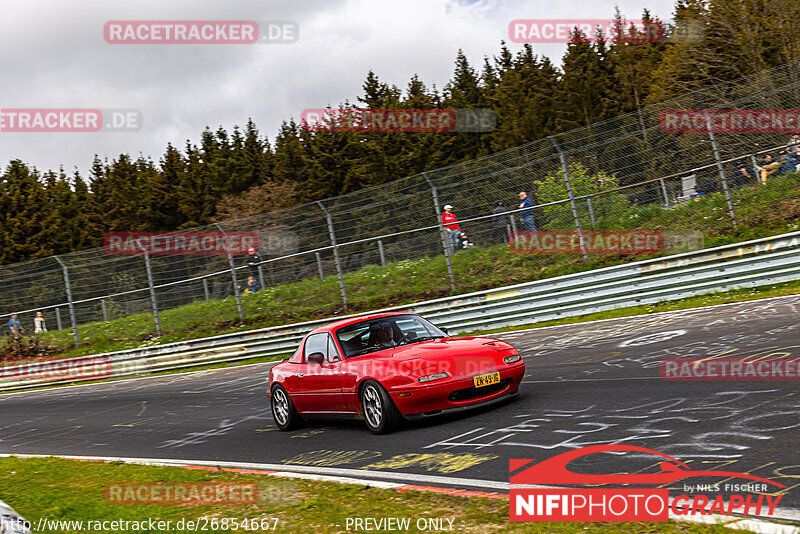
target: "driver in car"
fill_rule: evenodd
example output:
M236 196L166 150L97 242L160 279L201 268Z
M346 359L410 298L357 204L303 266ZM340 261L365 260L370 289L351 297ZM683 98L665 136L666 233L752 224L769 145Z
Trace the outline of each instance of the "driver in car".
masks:
M374 340L372 344L374 346L383 348L396 346L393 338L394 332L391 323L387 322L382 322L374 326L373 335L370 337Z

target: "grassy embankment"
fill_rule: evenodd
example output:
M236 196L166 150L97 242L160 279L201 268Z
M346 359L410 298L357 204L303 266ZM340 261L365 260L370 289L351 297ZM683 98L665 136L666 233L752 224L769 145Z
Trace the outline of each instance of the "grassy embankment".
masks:
M201 302L161 311L162 337L155 337L153 316L146 314L133 315L79 326L81 346L73 349L71 331L49 332L42 339L62 352L59 357L90 354L185 340L218 334L334 316L343 313L336 275L321 279L311 279L266 289L256 294L243 296L246 320L239 321L234 298ZM705 247L709 247L794 231L800 228L799 175L787 175L762 186L747 187L733 192L739 224L735 229L727 215L725 200L721 193L667 211L655 206L629 209L619 227L677 231L703 230ZM457 253L453 259L458 294L603 267L655 256L592 255L590 263L584 263L579 255L542 255L516 254L501 246L479 247ZM385 268L375 265L345 275L350 313L358 312L451 295L444 258L440 256L389 263ZM743 290L590 315L591 319L643 313L795 293L800 292L798 282L752 290ZM561 320L568 322L588 319L584 317Z
M88 521L171 521L172 528L155 530L159 532L179 532L196 531L185 524L193 520L199 532L232 532L232 527L214 529L212 520L235 519L241 524L245 518L275 529L268 531L310 533L347 532L347 518L409 518L412 526L422 519L452 519L453 532L476 533L494 532L571 533L592 532L602 534L637 532L690 533L714 534L734 531L721 526L686 523L509 523L507 499L469 498L428 492L385 490L354 485L228 472L131 465L119 463L90 463L52 458L38 459L0 458L0 496L31 523L37 533L67 534L90 531ZM200 505L120 504L107 500L104 491L107 485L126 482L144 483L209 482L255 483L258 489L255 501L249 504ZM39 530L35 526L44 518L50 521L83 521L84 530L62 524ZM129 523L117 532L154 532ZM175 528L182 519L184 529ZM118 498L127 494L119 491Z

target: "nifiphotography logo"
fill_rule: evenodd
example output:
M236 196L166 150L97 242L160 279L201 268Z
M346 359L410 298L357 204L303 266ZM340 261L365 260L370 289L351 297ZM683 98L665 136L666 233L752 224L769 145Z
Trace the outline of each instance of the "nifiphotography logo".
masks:
M693 470L683 462L654 450L638 446L612 444L583 447L531 465L536 460L524 459L510 459L510 520L519 522L560 521L624 522L628 521L663 522L668 520L670 512L678 516L709 516L714 514L727 515L738 513L748 515L772 515L783 496L739 492L766 492L769 486L787 488L783 484L745 473L715 470ZM581 474L569 470L566 465L579 458L600 453L617 453L630 452L651 454L667 460L660 463L660 472L650 473ZM671 499L667 488L632 488L627 485L663 485L694 477L718 477L747 479L754 482L743 484L726 483L722 489L718 484L684 485L683 493ZM524 487L532 485L624 485L624 488L560 488ZM697 491L719 492L721 488L725 493L710 497Z

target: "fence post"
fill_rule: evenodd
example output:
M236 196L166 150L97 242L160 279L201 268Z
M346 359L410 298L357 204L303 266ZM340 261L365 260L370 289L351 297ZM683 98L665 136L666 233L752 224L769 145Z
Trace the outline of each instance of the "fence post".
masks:
M456 284L452 265L450 239L445 233L445 229L441 219L441 211L438 196L437 188L429 178L425 172L421 174L428 184L431 190L433 198L436 219L438 224L448 272L449 279L452 291L456 291Z
M266 288L263 272L262 265L258 263L257 268L259 279L260 287L262 290Z
M60 312L60 308L56 306L55 310L56 318L57 330L60 331L62 330L62 324Z
M73 330L74 343L76 347L79 345L79 338L76 318L71 287L68 268L60 259L57 255L53 258L61 265L66 289L71 322Z
M589 260L586 247L581 224L572 186L564 154L555 140L552 136L547 136L558 153L560 160L568 191L574 222L578 233L579 241L585 263Z
M102 311L103 319L104 322L108 322L108 315L106 303L105 299L101 299L101 307Z
M378 245L380 261L381 267L385 267L386 263L384 249L382 240L378 240Z
M316 201L316 202L325 215L329 232L330 239L334 254L334 258L336 266L344 309L345 313L347 310L347 298L346 289L343 277L343 273L340 259L338 246L336 241L332 218L330 214L321 201Z
M756 159L754 154L751 154L750 156L753 168L753 171L755 175L756 184L760 184L761 183L760 176L758 171L758 167Z
M156 293L154 285L150 260L150 255L147 253L144 254L147 275L152 307L156 325L156 330L158 335L161 336L161 326Z
M316 260L318 268L319 277L320 279L324 278L324 275L322 263L321 256L319 252L315 252Z
M670 204L668 195L664 179L663 178L658 181L660 181L661 189L664 199L665 204L669 209L670 205Z
M721 160L716 140L711 123L711 117L707 110L705 113L706 122L706 126L711 144L714 157L717 165L718 171L722 184L730 217L734 228L738 227L734 208L731 197L725 172ZM705 109L705 104L700 96L696 94L694 96L696 102Z
M210 294L208 285L208 281L205 277L204 279L203 277L202 282L204 293L205 302L209 302L210 300Z
M593 228L596 228L596 221L594 212L593 208L592 197L587 197L587 202L591 223Z
M238 282L234 260L229 246L228 249L228 258L232 276L233 287L237 305L238 312L240 320L244 320L244 315L241 297L239 290ZM221 227L219 223L213 223L226 238L227 238L227 232Z

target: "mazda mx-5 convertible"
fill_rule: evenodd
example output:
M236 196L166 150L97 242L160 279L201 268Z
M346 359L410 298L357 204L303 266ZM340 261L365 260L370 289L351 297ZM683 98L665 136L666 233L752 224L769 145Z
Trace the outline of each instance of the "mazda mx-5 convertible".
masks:
M315 329L305 337L292 357L274 366L270 371L268 389L274 421L281 430L292 430L309 417L342 415L364 419L369 430L377 434L389 432L403 419L412 419L488 405L516 396L525 371L525 365L518 351L510 344L500 340L483 337L454 338L422 317L406 313L383 313L343 320Z

